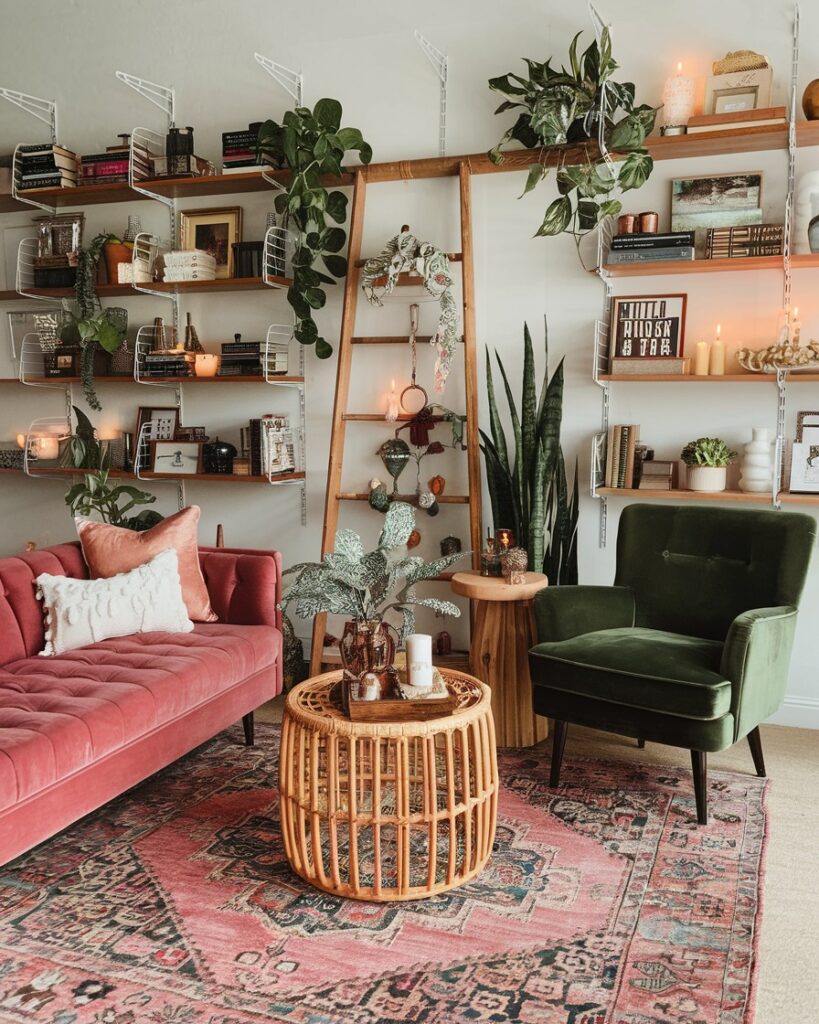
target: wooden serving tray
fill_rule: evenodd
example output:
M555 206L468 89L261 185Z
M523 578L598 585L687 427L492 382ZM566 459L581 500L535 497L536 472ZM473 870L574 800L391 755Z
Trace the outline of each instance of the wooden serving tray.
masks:
M446 690L446 696L428 697L387 697L369 701L354 699L348 695L347 712L351 720L367 722L387 722L420 721L449 716L457 705L457 700L448 689L444 680L438 671L434 669L435 675L433 688L439 692ZM399 671L393 675L393 689L400 688L403 674Z

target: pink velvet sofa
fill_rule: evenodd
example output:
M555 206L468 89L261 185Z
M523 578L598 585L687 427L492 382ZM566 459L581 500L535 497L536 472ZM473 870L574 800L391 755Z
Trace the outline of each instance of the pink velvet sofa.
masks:
M0 560L0 863L6 863L170 763L240 719L244 720L246 742L253 743L253 710L280 692L282 684L281 585L281 560L278 552L200 548L200 563L218 623L197 624L192 633L148 633L113 639L53 657L37 657L44 644L42 606L35 596L34 580L41 572L87 579L88 573L78 544L66 544Z

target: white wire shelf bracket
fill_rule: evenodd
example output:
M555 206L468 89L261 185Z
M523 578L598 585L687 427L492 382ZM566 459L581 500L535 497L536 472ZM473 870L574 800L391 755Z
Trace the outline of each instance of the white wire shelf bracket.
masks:
M291 69L269 58L258 52L254 52L254 58L257 64L264 70L286 91L299 107L304 106L304 77L302 72Z
M279 226L269 226L266 231L264 240L262 278L264 283L270 287L278 289L285 287L281 279L292 275L292 261L295 248L295 236L288 230Z
M264 347L262 364L265 383L276 387L304 389L304 346L294 341L293 324L271 324L267 329ZM290 353L293 344L297 344L299 357L298 362L298 374L290 374ZM281 380L279 376L300 376L301 381ZM286 362L286 369L281 369L282 361Z
M26 476L42 478L64 479L65 474L48 471L58 469L61 443L71 437L71 422L70 417L48 417L35 419L28 428L25 439L23 468Z
M178 478L148 477L143 474L151 471L152 442L161 439L154 437L156 422L149 419L142 424L136 439L133 461L133 472L136 479L143 482L172 484L176 488L178 509L184 509L186 501L184 481Z
M54 306L54 298L37 291L35 281L35 261L39 254L38 238L30 237L21 240L18 246L15 285L15 289L19 295L29 298Z
M446 156L447 110L448 64L448 56L431 43L417 28L414 32L414 38L429 61L438 78L440 87L439 96L439 156Z
M173 87L158 84L122 71L117 70L114 75L118 80L135 91L149 102L160 109L166 116L169 128L175 126L175 91Z
M12 161L12 196L17 201L42 210L52 215L56 214L57 210L55 206L43 202L34 197L31 191L21 189L22 166L21 162L25 149L34 143L20 143L15 148Z
M131 131L129 154L129 187L148 198L157 201L170 208L175 207L175 199L159 194L145 187L144 183L153 176L148 172L153 157L165 155L165 137L157 132L141 126L137 126Z

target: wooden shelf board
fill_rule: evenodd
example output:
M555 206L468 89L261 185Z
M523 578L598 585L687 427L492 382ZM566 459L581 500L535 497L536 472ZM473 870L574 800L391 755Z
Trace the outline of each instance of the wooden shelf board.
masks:
M264 377L257 375L237 375L233 376L199 377L194 376L176 377L158 377L149 379L149 384L213 384L266 383ZM26 383L33 384L56 384L61 385L79 383L80 377L65 377L55 378L33 377L27 379ZM129 384L139 384L132 375L100 376L95 375L95 383L102 384L122 383ZM276 383L287 383L304 384L304 377L298 376L282 376L276 378ZM20 383L19 378L0 378L0 384L14 382Z
M463 252L451 252L446 254L449 262L463 263ZM367 258L361 258L355 261L355 265L358 269L362 267L367 263Z
M270 286L265 283L262 278L231 278L206 281L172 282L154 282L149 285L152 291L169 294L180 293L215 293L256 290L265 290L271 287L288 288L293 280L283 277L272 277L274 285ZM100 297L152 297L128 285L99 284L96 291ZM74 298L74 288L61 289L31 289L36 296L51 299ZM14 291L1 291L0 301L32 300Z
M753 257L713 259L700 259L688 261L662 261L631 264L607 264L605 268L611 277L637 277L679 274L741 272L771 270L783 272L783 256L762 256ZM819 253L795 254L791 260L792 269L806 269L819 267Z
M127 181L121 182L79 185L75 187L43 189L30 194L31 198L48 205L61 208L127 202L140 201L145 198L131 188Z
M436 497L439 504L469 504L470 498L465 495L440 495ZM336 495L337 500L354 501L368 501L369 495L365 493L342 492ZM399 494L390 496L395 500L413 503L418 496L414 494Z
M673 501L694 501L735 502L765 504L771 504L773 499L771 493L752 493L728 490L719 492L698 492L685 489L665 490L603 487L596 490L599 496L610 497L641 498L655 500L659 499Z
M819 494L797 493L788 493L780 493L779 498L782 503L789 504L795 504L814 505L819 504Z
M402 336L381 336L359 337L352 337L350 342L354 345L385 345L408 344L408 335ZM420 344L430 342L432 336L416 336L416 342Z
M776 380L776 374L750 373L701 376L690 374L675 375L671 374L603 374L598 378L602 381L615 382L653 382L699 384L710 383L714 384L727 383L769 383Z
M271 482L266 475L248 475L203 473L178 475L170 474L163 474L143 471L140 479L158 479L177 480L181 482L192 481L225 482L274 484L294 480L305 480L305 475L304 471L277 475Z
M344 413L342 417L343 421L370 422L387 422L385 418L385 413ZM397 416L397 422L407 422L415 418L412 414L402 413Z

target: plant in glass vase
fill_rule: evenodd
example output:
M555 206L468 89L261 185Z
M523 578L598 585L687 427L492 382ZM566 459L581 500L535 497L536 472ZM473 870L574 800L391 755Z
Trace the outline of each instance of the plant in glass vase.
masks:
M293 604L298 616L309 619L324 611L347 617L340 645L342 664L347 672L357 677L366 672L382 672L391 666L395 651L415 629L415 607L425 607L444 615L460 616L460 609L450 601L417 596L418 583L437 576L465 554L460 552L428 562L420 557L407 555L407 543L415 527L415 510L404 502L393 502L388 509L377 547L366 553L360 536L352 530L339 530L336 534L334 552L328 553L320 563L301 563L288 569L285 574L296 574L282 601L282 610ZM391 613L400 620L397 628L386 620Z

